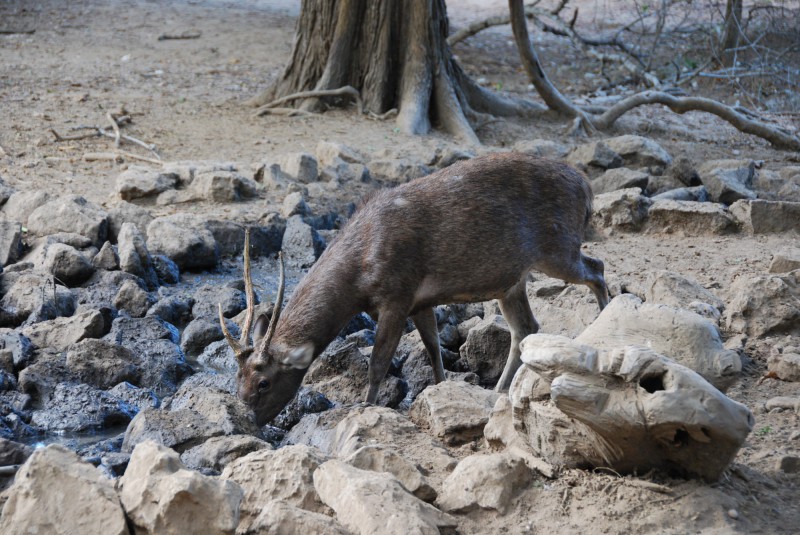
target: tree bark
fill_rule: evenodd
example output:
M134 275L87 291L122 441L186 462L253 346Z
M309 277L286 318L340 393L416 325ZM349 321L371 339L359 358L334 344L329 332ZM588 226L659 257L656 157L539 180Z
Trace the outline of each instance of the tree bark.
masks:
M742 40L742 28L743 0L727 0L723 34L720 43L720 57L721 63L728 68L734 64L736 56L736 49Z

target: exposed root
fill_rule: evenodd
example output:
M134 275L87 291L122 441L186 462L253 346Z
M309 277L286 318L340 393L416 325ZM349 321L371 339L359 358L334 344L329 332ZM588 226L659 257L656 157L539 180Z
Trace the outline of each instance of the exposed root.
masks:
M274 108L280 105L293 100L320 97L348 96L355 100L360 114L364 113L363 103L359 91L351 86L345 86L337 89L317 90L297 92L280 98L266 104L258 108L255 113L256 116L265 114L267 110Z
M290 117L321 117L321 115L316 113L297 108L274 107L276 108L263 108L254 113L253 116L270 115L274 115Z
M397 108L393 108L381 114L377 114L373 112L368 112L367 116L371 119L376 120L380 120L382 121L397 116L398 112Z

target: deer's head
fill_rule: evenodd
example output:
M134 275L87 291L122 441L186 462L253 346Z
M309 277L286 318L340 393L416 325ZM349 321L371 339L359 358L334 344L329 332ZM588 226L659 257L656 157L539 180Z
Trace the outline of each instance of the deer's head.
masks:
M283 257L279 253L280 274L278 291L271 318L267 322L267 317L262 313L253 324L255 306L254 299L254 292L250 271L249 246L249 231L245 231L244 276L246 296L246 313L238 342L229 332L225 324L221 306L219 308L219 317L224 336L233 350L238 364L237 381L238 396L254 410L258 425L263 425L274 419L298 391L306 370L310 364L313 357L313 348L306 346L298 348L289 348L272 341L281 312L285 286L285 279ZM250 344L251 330L253 343Z

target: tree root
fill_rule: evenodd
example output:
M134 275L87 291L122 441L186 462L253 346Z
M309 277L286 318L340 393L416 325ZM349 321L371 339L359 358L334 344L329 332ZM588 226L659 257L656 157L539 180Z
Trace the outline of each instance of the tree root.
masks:
M282 104L293 100L320 97L343 96L348 96L354 99L358 107L359 115L364 113L363 103L359 91L351 86L345 86L337 89L315 90L298 92L279 98L260 107L255 111L254 115L259 116L265 114L269 109L274 108Z
M611 127L616 120L625 113L636 107L649 104L661 104L669 107L672 111L681 114L691 111L702 111L716 115L729 123L742 132L760 137L768 141L777 148L787 150L800 151L800 138L785 130L771 127L758 119L752 119L737 111L733 108L717 101L701 97L676 97L665 92L653 91L645 91L621 100L600 116L592 119L594 126L602 131ZM748 111L749 116L754 117L753 113Z

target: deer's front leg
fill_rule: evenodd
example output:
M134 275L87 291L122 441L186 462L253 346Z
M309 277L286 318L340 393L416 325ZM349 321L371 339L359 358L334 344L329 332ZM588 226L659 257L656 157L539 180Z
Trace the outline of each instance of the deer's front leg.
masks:
M372 404L376 403L380 385L387 373L405 327L407 317L405 312L391 311L380 311L379 316L375 344L370 358L369 369L369 387L366 402Z

